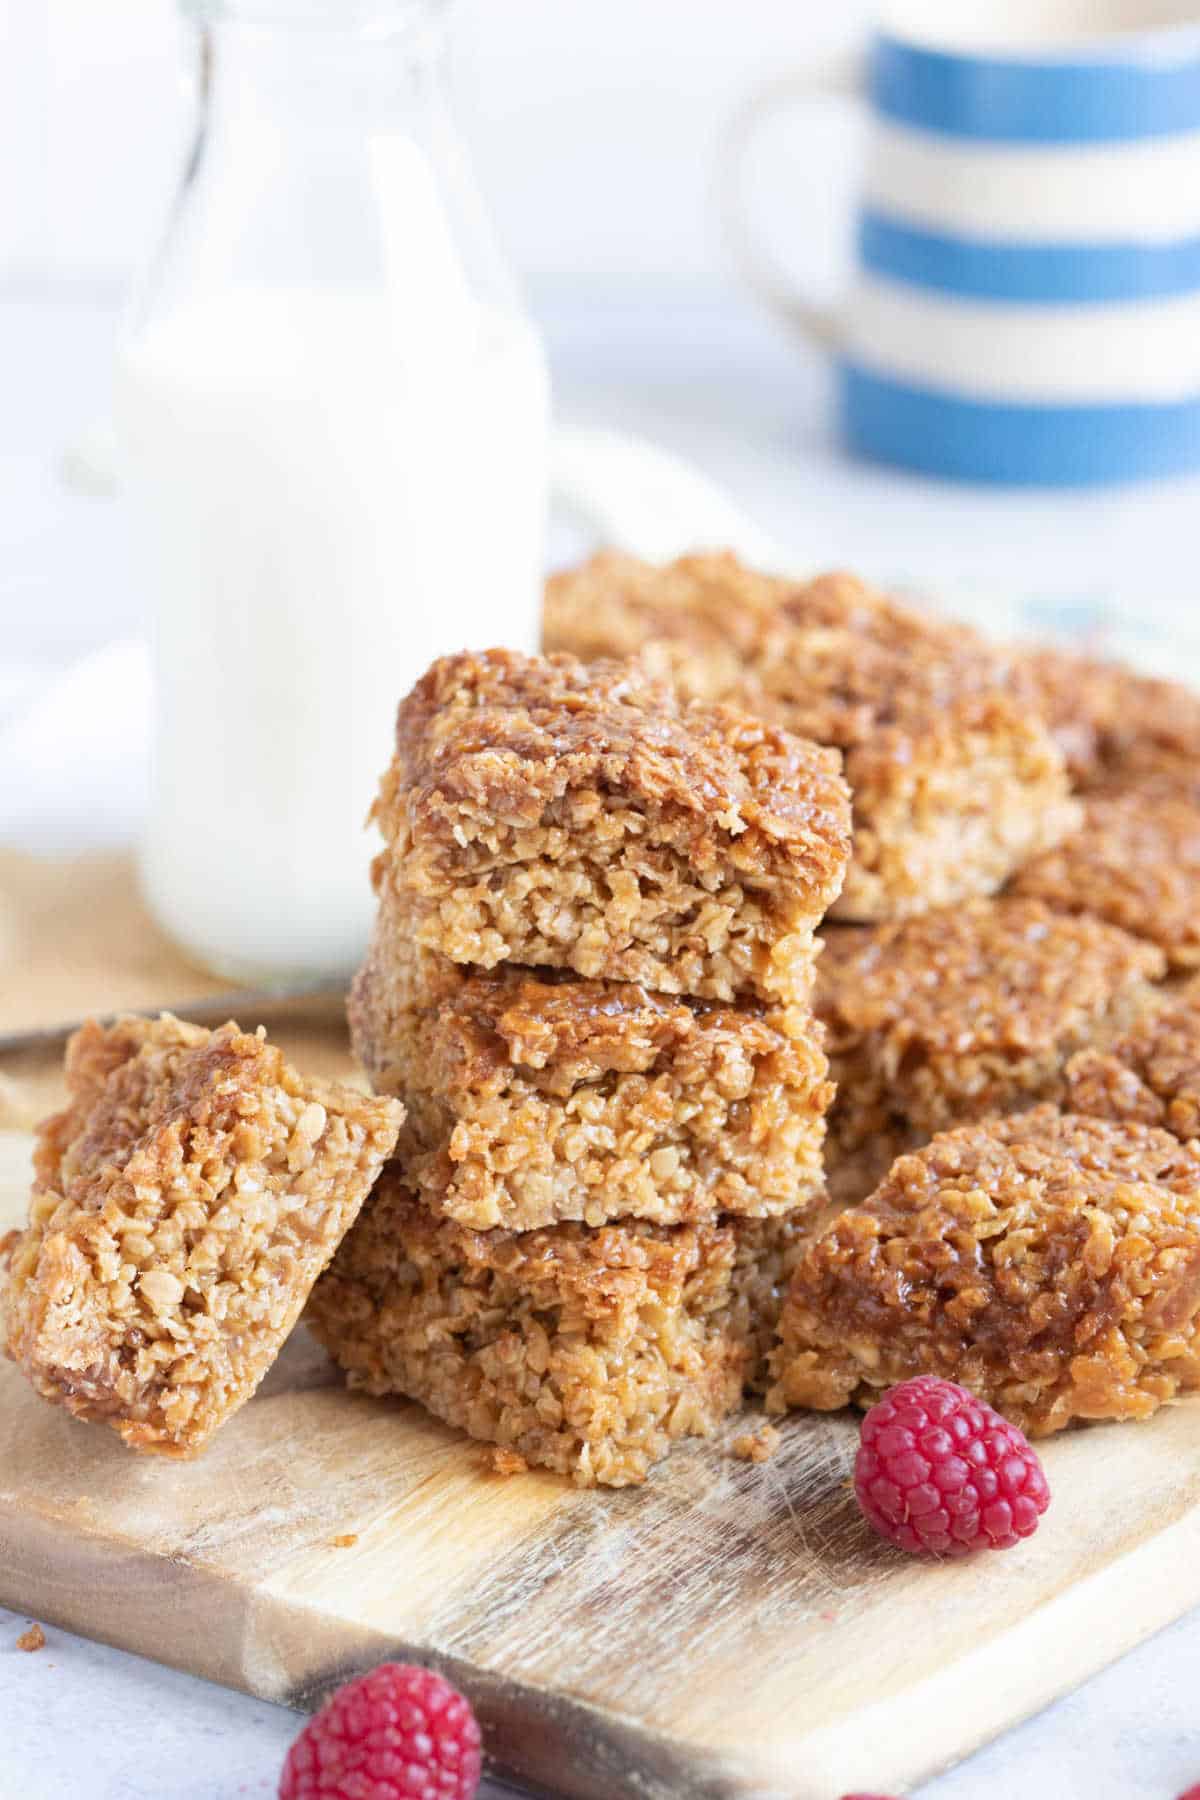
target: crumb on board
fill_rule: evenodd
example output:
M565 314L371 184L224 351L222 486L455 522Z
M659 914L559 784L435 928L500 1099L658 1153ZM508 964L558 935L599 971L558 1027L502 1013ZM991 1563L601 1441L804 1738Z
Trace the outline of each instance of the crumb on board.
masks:
M337 1534L331 1541L333 1548L345 1548L352 1547L357 1544L359 1534L353 1532Z
M504 1446L496 1446L490 1451L485 1459L486 1466L494 1473L505 1477L527 1472L529 1465L525 1458L520 1454Z
M40 1624L33 1623L16 1640L16 1649L29 1653L41 1650L46 1644L45 1634Z
M740 1459L760 1464L770 1459L779 1447L781 1436L779 1430L767 1423L754 1433L742 1435L735 1439L732 1446L733 1454Z

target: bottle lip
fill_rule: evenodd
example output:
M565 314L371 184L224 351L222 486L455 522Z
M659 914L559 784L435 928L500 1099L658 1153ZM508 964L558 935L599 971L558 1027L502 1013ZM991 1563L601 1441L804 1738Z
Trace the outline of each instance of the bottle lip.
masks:
M183 13L203 25L226 21L356 32L375 30L390 32L434 20L447 12L453 0L178 0Z

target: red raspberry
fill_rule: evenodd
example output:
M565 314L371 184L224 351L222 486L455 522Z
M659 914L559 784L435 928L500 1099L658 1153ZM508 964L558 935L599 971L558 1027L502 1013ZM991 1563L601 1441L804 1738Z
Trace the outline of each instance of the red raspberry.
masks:
M862 1512L880 1534L905 1551L954 1557L982 1548L1004 1549L1033 1534L1051 1498L1041 1463L1020 1430L961 1386L933 1377L916 1377L894 1387L865 1414L855 1466L855 1491Z
M481 1774L480 1731L469 1703L439 1675L419 1667L386 1663L341 1687L301 1732L287 1753L279 1787L279 1800L473 1800Z

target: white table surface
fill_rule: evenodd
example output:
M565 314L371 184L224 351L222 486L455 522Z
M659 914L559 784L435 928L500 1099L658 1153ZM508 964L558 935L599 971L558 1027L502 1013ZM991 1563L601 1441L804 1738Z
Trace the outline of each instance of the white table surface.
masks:
M837 454L828 425L824 376L734 298L720 291L588 294L566 287L537 295L553 352L560 412L574 421L639 430L693 459L728 486L763 525L813 563L851 564L878 578L923 587L978 612L1018 599L1028 617L1101 619L1120 608L1128 624L1196 621L1195 546L1200 484L1176 482L1149 490L1069 496L1023 495L945 487L848 464ZM60 478L62 452L104 413L113 312L111 296L8 294L0 298L0 713L4 708L6 668L49 666L139 629L141 606L119 502L69 493ZM48 1628L46 1649L29 1656L14 1648L26 1619L0 1610L0 1800L217 1800L274 1794L281 1758L299 1723L291 1713ZM922 1800L1171 1800L1200 1776L1200 1617L1193 1614L1057 1705L920 1790ZM131 828L135 801L114 790L108 809L89 804L88 835L120 836ZM127 745L112 780L129 777Z

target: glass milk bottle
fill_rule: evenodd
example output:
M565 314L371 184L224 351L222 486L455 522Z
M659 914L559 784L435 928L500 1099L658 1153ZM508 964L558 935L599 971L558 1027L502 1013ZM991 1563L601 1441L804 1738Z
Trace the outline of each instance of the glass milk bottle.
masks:
M396 702L437 654L492 644L536 646L542 569L548 397L543 355L489 234L443 95L445 0L200 0L199 127L169 231L126 333L118 370L118 431L136 528L148 544L158 711L150 814L142 859L143 888L157 918L183 948L233 980L283 983L348 972L361 954L373 909L365 817L388 756Z

